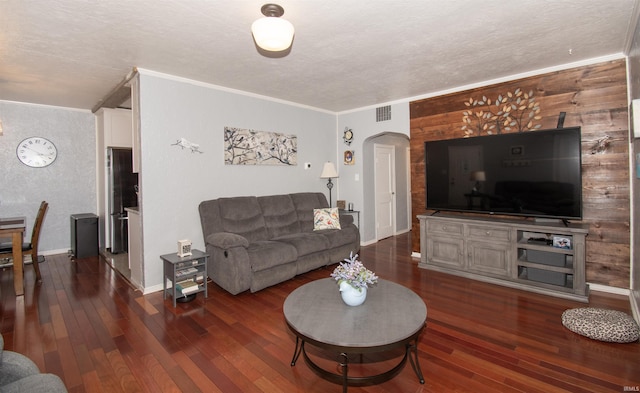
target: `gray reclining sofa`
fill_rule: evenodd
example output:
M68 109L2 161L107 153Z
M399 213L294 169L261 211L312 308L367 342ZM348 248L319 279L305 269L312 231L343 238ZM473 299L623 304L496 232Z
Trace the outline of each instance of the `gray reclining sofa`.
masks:
M314 230L314 209L329 207L324 193L295 193L283 195L230 197L200 202L199 209L206 251L210 256L208 263L208 275L217 284L234 295L247 290L255 292L289 279L295 276L342 260L359 251L360 235L352 215L340 214L340 229L330 229Z

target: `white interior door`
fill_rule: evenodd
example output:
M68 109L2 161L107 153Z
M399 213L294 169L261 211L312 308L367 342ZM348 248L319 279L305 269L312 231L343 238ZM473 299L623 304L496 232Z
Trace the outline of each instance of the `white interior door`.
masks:
M395 146L375 144L374 149L375 172L374 176L375 182L376 232L376 239L380 240L394 235L395 226Z

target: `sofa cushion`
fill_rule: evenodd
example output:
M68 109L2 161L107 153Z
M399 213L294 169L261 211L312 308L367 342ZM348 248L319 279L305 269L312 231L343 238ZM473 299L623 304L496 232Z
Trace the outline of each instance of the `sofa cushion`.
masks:
M358 238L357 228L354 226L350 226L340 230L333 229L316 231L316 233L321 235L327 239L328 243L328 248L335 248L352 243L357 242Z
M324 208L320 209L313 209L314 217L314 231L326 229L341 229L338 208Z
M295 193L290 195L296 210L301 232L313 232L314 222L313 209L329 207L325 195L322 193Z
M217 232L230 232L244 236L250 242L268 240L268 234L262 211L258 202L257 197L234 197L230 198L222 198L218 199L221 225Z
M272 239L291 234L300 233L300 227L295 207L291 198L289 195L276 195L268 196L258 197L258 202L263 213L265 222L270 239Z
M295 247L298 255L298 257L326 250L329 246L329 242L326 237L315 233L306 233L300 233L284 236L274 239L275 240L289 244Z
M251 243L247 249L250 265L253 272L259 271L271 268L275 266L284 264L296 261L298 255L295 247L287 243L275 241L257 241Z

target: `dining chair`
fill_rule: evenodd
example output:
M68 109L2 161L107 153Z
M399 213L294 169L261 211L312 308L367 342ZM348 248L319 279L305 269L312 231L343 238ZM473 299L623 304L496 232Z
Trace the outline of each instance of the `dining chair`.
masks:
M41 228L46 213L48 209L48 204L46 201L42 201L36 217L31 237L31 241L22 245L23 256L30 255L31 259L36 275L37 282L41 282L41 275L38 263L39 263L38 254L38 246ZM2 243L0 246L0 258L7 258L12 256L12 243Z

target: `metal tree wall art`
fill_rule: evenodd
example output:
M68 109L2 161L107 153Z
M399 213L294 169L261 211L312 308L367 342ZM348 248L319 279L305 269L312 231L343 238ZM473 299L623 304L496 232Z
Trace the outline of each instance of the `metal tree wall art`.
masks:
M225 127L224 132L225 165L297 165L297 137L293 135L236 128L229 127Z
M463 112L463 126L460 128L464 131L465 137L475 136L479 136L484 133L488 135L499 134L503 131L514 131L521 132L540 128L541 124L534 124L535 121L541 119L540 112L540 108L533 95L533 90L526 94L519 88L512 92L507 92L506 95L499 95L494 101L484 96L480 99L469 98L465 103L466 106L472 108Z

